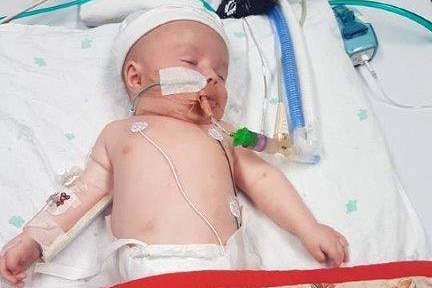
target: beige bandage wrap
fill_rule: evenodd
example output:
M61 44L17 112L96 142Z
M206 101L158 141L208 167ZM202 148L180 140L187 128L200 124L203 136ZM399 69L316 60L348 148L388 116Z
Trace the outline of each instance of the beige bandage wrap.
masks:
M71 241L75 236L92 222L111 202L112 196L108 194L112 186L112 174L96 161L90 160L87 165L85 170L81 171L74 169L67 174L64 180L62 189L48 199L47 203L36 216L25 225L24 230L30 237L40 244L42 252L42 260L49 261Z

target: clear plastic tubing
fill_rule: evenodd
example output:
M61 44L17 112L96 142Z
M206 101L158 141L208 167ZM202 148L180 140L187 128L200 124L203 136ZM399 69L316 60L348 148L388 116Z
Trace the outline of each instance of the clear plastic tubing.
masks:
M23 18L33 16L35 15L47 13L79 5L84 4L88 2L95 1L93 0L75 0L65 3L61 4L43 8L33 10L20 13L17 17L13 18L16 19ZM204 8L205 8L210 11L216 13L212 7L204 0L197 0L199 1L203 4ZM1 15L0 20L1 20L7 17L6 16L2 16Z
M383 10L397 14L407 18L421 25L427 29L432 32L432 22L425 18L408 10L392 5L384 3L372 1L358 0L332 0L328 3L333 6L342 5L364 6Z
M277 14L273 15L276 10L273 8L269 15L272 19L277 29L280 42L282 57L282 64L285 89L288 107L286 109L290 119L290 126L292 146L289 150L284 150L283 154L289 153L288 158L294 161L305 163L315 164L320 161L318 131L318 124L314 100L313 83L310 73L311 68L303 38L301 28L289 4L285 5L285 1L281 1ZM294 90L294 96L289 94L289 88L297 89L298 93ZM289 39L292 45L291 49L284 40ZM297 71L293 77L293 65ZM287 60L287 56L293 56L292 60ZM284 29L282 32L280 28Z
M70 7L83 4L94 0L76 0L74 1L73 1L61 4L43 8L33 10L20 13L15 19L23 18L36 15L41 14L52 12L58 10L64 9ZM6 17L5 16L0 17L0 21L1 20Z

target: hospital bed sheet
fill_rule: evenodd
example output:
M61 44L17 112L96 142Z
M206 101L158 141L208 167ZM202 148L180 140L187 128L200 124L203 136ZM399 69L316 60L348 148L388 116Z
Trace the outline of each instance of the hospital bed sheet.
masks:
M432 56L430 52L432 42L429 32L404 18L381 11L367 8L356 8L362 13L364 18L373 24L378 35L380 47L376 56L372 63L378 73L387 93L396 100L406 103L431 103L428 75ZM429 125L432 121L432 115L429 109L421 111L403 110L386 105L372 99L372 105L389 147L397 171L416 212L425 228L429 239L432 239L432 209L430 209L432 184L429 180L432 176L432 170L428 167L432 160L432 154L429 149L432 145L432 138ZM15 21L24 24L40 24L85 29L84 23L80 19L78 6L66 10L34 17ZM114 14L119 5L125 5L125 1L114 1L108 5L99 6L94 9L86 4L82 9L83 15L89 23L103 19L102 15ZM384 2L407 8L427 18L432 20L432 2L423 0L385 0ZM18 7L22 7L30 2L27 0L8 0L0 2L0 12L4 15L14 12ZM63 3L63 0L54 0L40 7ZM215 8L219 5L220 0L206 1Z
M360 11L365 19L373 24L380 44L377 54L371 64L376 70L386 92L390 97L399 102L412 105L431 104L432 100L430 77L430 71L432 63L432 33L423 27L402 17L378 10L361 8ZM432 211L431 207L432 199L432 170L429 165L432 161L432 135L431 131L432 115L432 109L415 110L395 108L377 101L373 97L371 101L389 147L396 169L407 194L424 225L429 238L432 243ZM407 1L399 0L385 1L411 10L432 21L432 2L420 0ZM369 75L365 74L365 79L369 81ZM372 90L377 88L372 85Z
M308 10L308 19L304 28L304 34L311 60L316 85L318 113L320 118L323 147L322 161L317 166L307 166L292 163L288 164L271 156L267 158L278 165L293 182L316 217L347 235L351 243L352 264L373 263L406 259L429 257L424 232L412 207L396 175L382 134L369 101L369 92L364 86L345 53L336 22L326 1L311 1ZM249 69L247 91L238 91L239 96L245 93L248 97L240 98L233 111L241 110L239 119L244 119L243 123L258 131L263 103L263 89L260 78L261 66L256 49L249 43L248 57L243 57L245 49L237 42L232 56L236 70L233 74L237 76L242 69ZM265 59L272 72L276 71L276 60L272 57L274 34L266 23L267 19L260 17L254 17L250 19L252 27L261 27L253 31L257 40L264 51ZM293 250L283 249L289 255L297 255L292 259L280 257L269 258L268 265L272 267L301 267L308 268L316 264L312 262L300 261L300 247L292 244ZM287 236L269 231L263 234L270 237L256 237L261 249L269 252L264 255L275 255L277 249L282 248ZM270 77L273 82L267 102L267 131L271 131L276 112L277 78L274 74ZM259 228L264 217L257 216L255 223ZM238 31L242 31L240 24L236 23ZM241 83L244 79L234 77ZM265 228L255 230L262 233ZM294 244L297 240L290 239Z
M18 233L24 224L41 206L57 185L54 181L57 171L83 162L87 153L101 128L112 119L124 116L124 110L113 101L113 94L120 94L120 87L114 85L109 71L114 71L110 58L110 43L118 26L110 25L84 31L42 26L0 25L0 79L2 102L0 109L0 162L0 245ZM352 257L350 265L400 260L429 258L424 236L416 216L395 176L384 142L363 88L349 61L343 52L336 25L324 1L315 1L310 7L310 20L304 29L316 82L324 152L322 162L316 166L290 164L278 157L267 157L268 160L282 168L293 182L317 218L341 231L350 240ZM259 125L262 88L258 86L260 69L256 53L240 22L227 20L227 31L232 43L231 77L229 81L230 99L227 118L237 124L245 124L256 130ZM252 212L256 242L264 254L263 263L267 269L311 268L320 266L311 259L296 239L278 228L259 212ZM103 219L99 219L55 259L57 263L86 266L94 263L98 247L107 241ZM267 114L267 131L270 135L275 112L274 97L276 91L274 35L267 20L262 17L252 17L254 32L273 76ZM58 279L47 277L34 277L34 287L59 287ZM68 283L68 287L79 287L85 283ZM280 257L282 250L288 257Z

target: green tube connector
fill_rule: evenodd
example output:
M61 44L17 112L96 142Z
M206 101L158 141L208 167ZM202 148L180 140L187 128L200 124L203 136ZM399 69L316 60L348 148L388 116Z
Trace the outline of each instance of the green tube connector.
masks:
M333 0L329 1L330 6L345 5L361 6L370 7L383 10L397 14L407 18L421 25L427 29L432 32L432 22L429 20L423 17L408 10L392 5L384 3L372 1L360 0Z
M245 127L243 127L232 134L234 147L235 146L241 146L246 148L249 147L254 147L258 141L258 137L256 133L250 131Z

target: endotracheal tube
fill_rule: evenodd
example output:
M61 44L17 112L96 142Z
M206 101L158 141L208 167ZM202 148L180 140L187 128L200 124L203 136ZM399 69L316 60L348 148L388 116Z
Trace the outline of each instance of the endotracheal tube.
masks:
M261 133L254 132L244 127L235 131L229 131L219 123L212 110L212 108L206 96L202 96L198 99L201 108L207 118L216 126L233 139L234 146L240 146L260 152L272 154L280 153L293 160L310 163L317 163L312 161L310 162L298 160L299 156L303 155L304 148L300 151L296 151L296 148L291 144L288 133L279 133L282 129L277 129L278 133L273 138L267 136ZM196 93L204 89L207 84L207 79L203 75L196 71L183 67L169 67L159 70L159 81L145 86L140 93L131 99L131 112L134 114L138 105L139 100L143 94L151 88L160 85L162 97L168 97L173 94L190 93ZM282 112L283 109L277 113L279 118L286 117Z
M200 97L200 103L201 107L207 117L209 117L212 123L224 132L228 136L232 137L234 146L241 146L245 148L254 150L258 152L263 152L271 154L280 153L289 156L291 151L291 144L288 137L280 137L270 138L263 134L251 131L245 127L238 129L235 131L229 131L224 128L214 116L209 103L206 97Z

